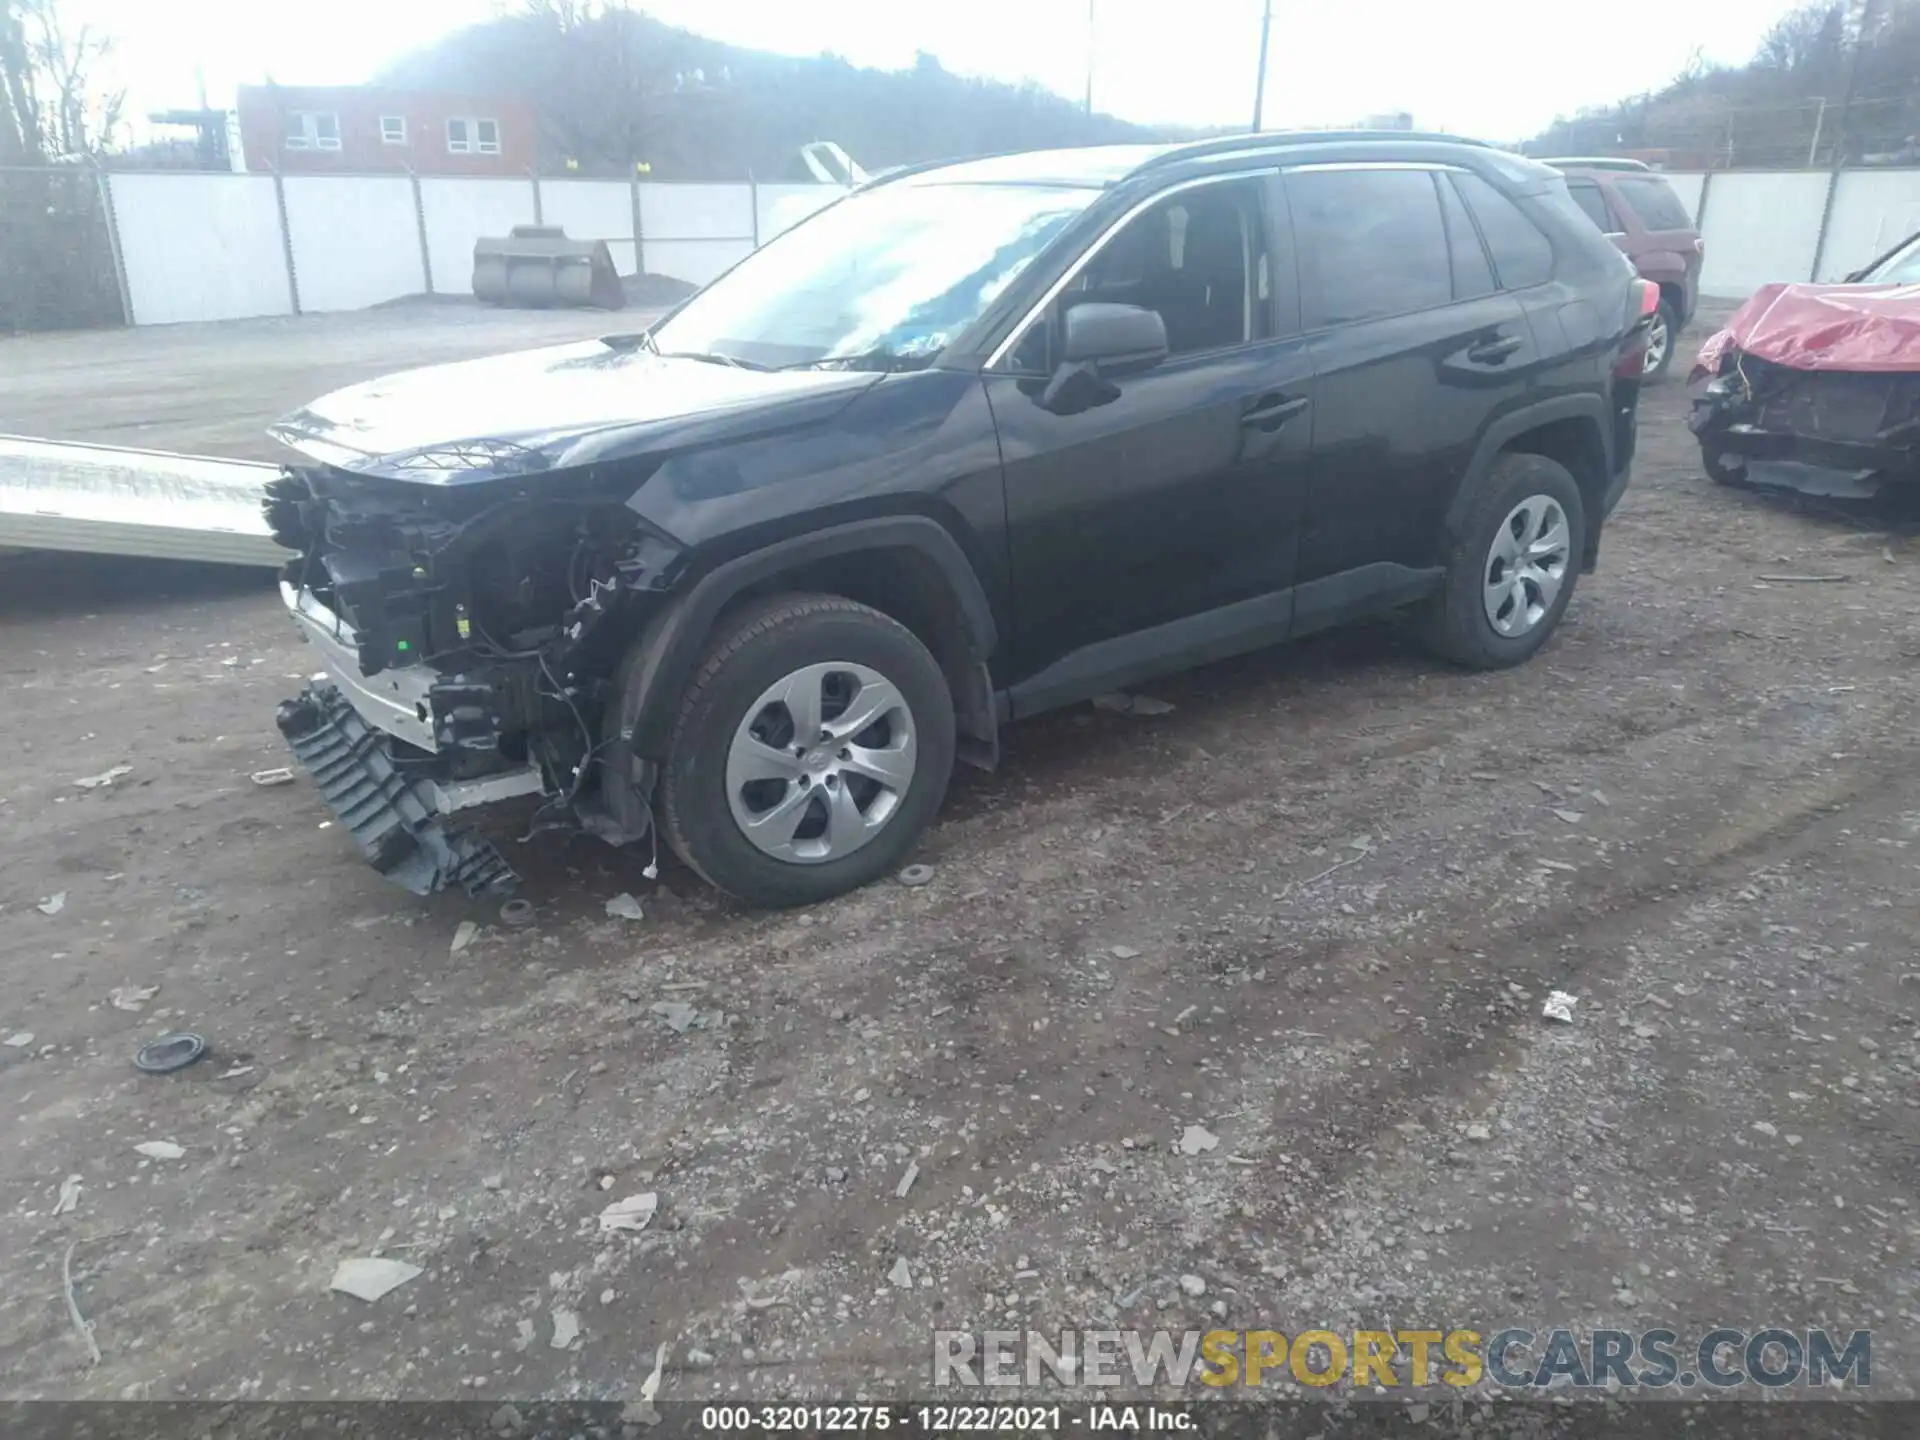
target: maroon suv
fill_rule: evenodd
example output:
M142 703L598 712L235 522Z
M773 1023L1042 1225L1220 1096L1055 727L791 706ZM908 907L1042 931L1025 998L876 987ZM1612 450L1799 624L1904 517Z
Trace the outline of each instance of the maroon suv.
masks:
M1672 360L1677 335L1694 317L1705 244L1690 213L1669 184L1641 161L1615 158L1546 160L1565 175L1570 195L1635 265L1640 276L1658 286L1662 302L1648 343L1645 379L1662 377Z

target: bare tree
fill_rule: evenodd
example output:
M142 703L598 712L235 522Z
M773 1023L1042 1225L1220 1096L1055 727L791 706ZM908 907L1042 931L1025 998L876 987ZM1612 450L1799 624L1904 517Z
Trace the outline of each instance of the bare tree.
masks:
M114 41L85 24L70 32L57 0L0 0L0 109L0 161L40 163L50 159L95 154L111 144L121 123L125 91L100 93L94 83L99 63L113 53Z

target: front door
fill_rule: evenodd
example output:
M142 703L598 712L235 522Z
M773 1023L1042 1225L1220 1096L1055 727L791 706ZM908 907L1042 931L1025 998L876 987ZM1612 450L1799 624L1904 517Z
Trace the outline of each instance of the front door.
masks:
M1227 177L1179 187L1113 230L986 383L1000 439L1005 477L1015 626L1007 684L1048 672L1037 691L1012 683L1018 710L1043 709L1135 654L1135 675L1153 672L1154 630L1250 601L1272 601L1221 615L1225 631L1266 618L1277 641L1285 632L1313 425L1311 356L1298 330L1291 278L1269 209L1279 192L1272 176ZM1087 301L1135 303L1160 313L1171 352L1156 368L1114 379L1107 401L1067 414L1043 404L1065 312ZM1189 626L1179 639L1189 647L1199 633Z

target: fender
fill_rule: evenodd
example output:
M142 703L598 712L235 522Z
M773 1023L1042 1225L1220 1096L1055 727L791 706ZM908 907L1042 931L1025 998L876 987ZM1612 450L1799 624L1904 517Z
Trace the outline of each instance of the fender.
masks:
M1614 463L1611 420L1606 395L1588 392L1546 399L1496 417L1482 433L1444 519L1445 533L1458 540L1476 484L1489 472L1496 458L1514 439L1545 424L1574 419L1590 421L1599 440L1606 473L1598 479L1603 487L1611 479ZM1596 539L1603 515L1589 517L1589 543Z
M615 678L619 688L617 736L623 748L640 757L663 757L679 701L692 679L721 610L755 583L794 566L865 550L912 548L940 572L953 596L973 660L982 667L997 645L997 628L988 598L975 570L954 538L939 522L923 515L900 515L840 524L779 541L716 565L670 602L645 628Z

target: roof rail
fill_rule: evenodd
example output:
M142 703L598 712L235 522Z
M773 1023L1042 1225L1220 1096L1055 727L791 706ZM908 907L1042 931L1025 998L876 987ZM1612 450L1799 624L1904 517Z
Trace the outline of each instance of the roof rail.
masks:
M1446 133L1371 129L1367 130L1331 130L1263 131L1216 137L1177 146L1137 167L1136 173L1211 155L1325 143L1378 142L1424 143L1440 142L1490 148L1486 142Z
M1573 167L1595 169L1645 172L1652 173L1652 167L1645 162L1625 157L1541 157L1541 163L1557 168Z

